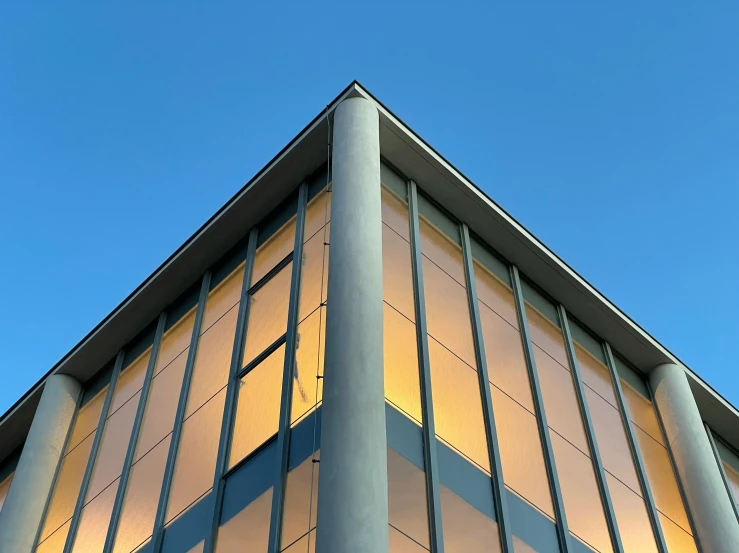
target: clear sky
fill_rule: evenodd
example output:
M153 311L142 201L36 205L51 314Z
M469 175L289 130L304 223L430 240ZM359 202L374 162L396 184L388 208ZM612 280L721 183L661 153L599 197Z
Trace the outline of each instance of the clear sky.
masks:
M404 3L234 2L230 4L183 2L72 2L6 2L0 10L0 408L2 413L120 302L355 78L575 269L730 400L738 406L739 278L739 2L484 2Z

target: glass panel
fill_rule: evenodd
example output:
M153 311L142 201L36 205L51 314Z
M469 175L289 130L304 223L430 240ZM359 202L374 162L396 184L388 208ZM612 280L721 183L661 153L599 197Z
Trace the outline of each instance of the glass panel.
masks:
M194 306L188 313L175 323L175 325L164 333L156 361L154 372L155 375L165 368L189 347L191 341L196 312L196 308Z
M273 277L251 297L249 311L242 366L246 366L252 360L286 332L292 268L291 262Z
M537 345L553 359L563 367L569 370L569 365L561 331L558 325L534 308L530 303L526 302L525 305L528 325L532 342Z
M384 371L385 395L387 400L405 414L414 420L418 425L422 424L420 396L420 386L416 332L416 328L414 324L387 304L384 304Z
M283 345L241 379L238 391L237 406L229 463L229 469L257 448L278 431L281 392L284 363L285 346Z
M296 364L293 376L293 395L291 409L291 421L293 426L308 413L313 411L322 398L323 380L316 377L323 376L326 314L325 308L321 308L299 324L296 355Z
M190 387L186 412L186 416L191 415L227 384L234 344L235 329L238 316L238 307L234 307L229 311L205 332L200 336Z
M42 542L62 525L72 517L74 509L76 503L94 439L94 434L90 436L65 456L58 474L52 498L47 511L46 517L39 541Z
M140 390L135 396L111 416L107 421L85 500L87 502L94 498L113 481L120 477L141 393Z
M225 388L190 417L184 421L171 488L166 518L167 523L207 492L213 486L216 459L225 399Z
M505 485L553 519L554 515L546 469L537 421L534 415L497 388L491 384L492 399Z
M455 553L495 553L501 550L497 523L442 485L440 490L444 544L444 552Z
M138 392L142 389L146 371L148 364L151 350L151 346L148 350L127 367L122 370L117 381L111 405L108 414L108 418L121 407Z
M427 550L431 549L430 545L425 472L389 447L387 452L388 466L388 506L391 535L390 541L393 553L405 552L402 548L395 549L392 544L405 543L401 540L393 539L391 530L395 529Z
M476 260L474 260L474 271L477 295L479 301L503 319L510 325L518 330L518 322L515 304L512 292L509 286L501 281L500 279Z
M389 553L424 553L428 550L392 526L389 526Z
M315 531L311 531L310 533L304 536L300 539L282 551L288 553L315 553Z
M383 265L383 299L410 320L415 322L414 292L413 288L410 244L387 225L383 225L382 229Z
M64 548L71 523L71 521L67 521L64 525L55 532L44 541L38 545L34 552L38 553L63 553Z
M231 519L222 524L219 528L215 550L216 553L242 553L246 552L263 553L267 551L272 498L272 488L270 488Z
M575 342L574 346L576 357L582 378L584 384L594 391L612 406L617 409L617 403L613 386L608 368L602 362L596 358L579 344Z
M78 528L72 549L72 553L84 553L101 552L104 546L118 486L118 479L116 481L86 505L82 511Z
M209 292L200 332L201 334L205 332L233 307L239 303L243 284L244 272L245 263L241 263L230 275Z
M692 536L660 512L658 515L663 533L669 553L698 553L695 541Z
M606 472L606 478L620 534L624 548L624 553L657 553L657 548L644 500L638 495L610 474Z
M425 297L426 317L429 335L435 338L471 367L476 367L475 355L472 336L470 314L466 289L424 257L423 266L424 293Z
M293 216L285 225L276 232L264 243L258 248L255 257L252 278L252 285L258 283L262 278L294 249L295 233L295 216Z
M435 425L437 435L483 469L489 473L490 469L482 408L482 402L477 372L461 361L430 336L428 341Z
M550 432L554 456L570 531L583 541L602 553L612 551L609 534L590 458L577 449L556 433Z
M163 479L170 441L171 434L132 466L113 551L115 553L130 553L145 542L151 537Z
M328 277L328 269L329 247L324 244L329 242L329 235L330 225L326 225L323 232L318 232L309 240L305 243L303 251L303 260L300 284L301 288L299 303L299 321L303 320L318 308L321 303L326 300Z
M304 233L304 240L309 240L330 221L331 195L325 188L310 200L307 206Z
M4 481L0 482L0 510L1 512L5 501L13 478L13 473L7 477Z
M172 431L189 349L189 347L163 370L153 378L139 436L134 462L139 459L148 452Z
M732 492L734 501L739 505L739 472L730 464L726 461L722 462L727 479Z
M628 406L630 417L633 423L659 443L666 448L666 443L653 405L650 400L630 386L628 382L621 378L622 387Z
M106 386L98 393L94 397L81 407L75 419L74 426L67 447L66 451L69 452L97 429L106 395L108 390L108 386Z
M443 271L464 287L465 279L463 266L459 261L461 257L461 248L459 244L459 231L456 224L434 207L419 196L419 207L420 211L419 224L422 250L423 254Z
M406 201L384 186L382 188L382 222L389 227L408 242L410 241L409 221L408 206Z
M319 470L320 464L313 462L310 457L288 473L285 491L285 495L281 546L282 550L306 552L310 549L312 552L314 545L315 537L305 535L316 528L316 517ZM320 459L320 451L316 451L313 458ZM298 546L298 540L305 536Z

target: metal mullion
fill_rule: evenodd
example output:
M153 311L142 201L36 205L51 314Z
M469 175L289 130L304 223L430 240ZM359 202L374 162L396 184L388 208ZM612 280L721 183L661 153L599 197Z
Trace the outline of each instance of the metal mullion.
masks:
M204 541L204 553L213 553L219 525L225 486L225 475L228 469L228 459L233 422L235 415L235 404L237 399L238 381L237 373L241 367L246 325L248 319L251 295L249 294L255 256L258 232L256 227L250 231L246 253L244 274L238 311L230 366L222 419L221 429L214 473L213 490L214 497L211 524Z
M461 226L461 237L468 298L471 318L479 383L482 395L484 420L486 429L489 462L491 469L491 475L493 496L496 508L501 544L503 553L514 553L511 524L507 504L500 449L498 440L489 379L476 287L468 226L464 222Z
M212 277L211 271L207 271L202 280L185 368L173 425L164 473L152 530L152 552L158 552L162 546L163 528L166 521L166 511L173 478L177 454L185 418L187 404L199 339Z
M124 462L108 527L103 553L111 553L114 544L132 467L134 459L139 436L146 408L154 374L154 370L159 352L167 316L164 310L159 316L156 330L139 400Z
M624 550L606 477L596 438L592 420L585 393L585 388L576 355L566 312L564 305L558 304L557 308L563 337L573 379L577 399L581 413L586 437L591 454L591 459L595 472L596 479L605 513L606 522L610 532L612 545L615 553L624 553Z
M237 379L241 379L258 366L285 343L286 343L287 334L285 333L277 339L245 366L239 370L236 376Z
M415 300L415 309L422 415L423 448L427 494L431 553L444 553L444 547L441 512L440 488L434 419L429 354L422 266L418 204L418 195L416 183L411 180L408 184L408 190L412 271Z
M728 496L730 500L737 519L739 519L739 505L737 505L731 486L724 468L723 463L716 445L713 434L708 424L704 422L704 426L713 451L714 456L718 465L720 473L727 491Z
M555 517L557 535L562 553L571 553L573 549L561 488L559 482L555 459L544 405L543 396L537 370L533 348L529 330L519 274L517 267L511 264L510 274L525 359L528 372L541 444L543 448L544 460L549 483Z
M607 342L602 342L603 348L609 373L615 389L615 393L627 439L638 478L643 492L648 514L655 538L659 553L669 553L659 519L655 501L647 476L645 465L639 448L627 403L623 391L610 346Z
M299 316L299 302L303 249L304 227L307 205L308 184L304 181L299 188L293 260L289 304L285 352L277 443L277 449L280 456L273 489L268 546L268 553L280 553L285 491L289 462L291 409L293 386L293 369L296 359L297 328Z
M63 553L70 553L73 546L79 524L82 511L85 505L85 499L92 476L99 448L101 443L108 417L108 413L122 367L124 359L124 351L122 348L117 354L108 389L101 411L100 417L93 441L83 477L64 546Z

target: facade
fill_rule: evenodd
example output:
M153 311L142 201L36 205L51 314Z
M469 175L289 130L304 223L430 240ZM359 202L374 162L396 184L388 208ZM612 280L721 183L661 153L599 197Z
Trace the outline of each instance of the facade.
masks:
M218 213L0 419L0 551L16 553L311 553L488 553L727 553L739 550L739 413L679 360L609 302L449 164L356 82L352 84Z

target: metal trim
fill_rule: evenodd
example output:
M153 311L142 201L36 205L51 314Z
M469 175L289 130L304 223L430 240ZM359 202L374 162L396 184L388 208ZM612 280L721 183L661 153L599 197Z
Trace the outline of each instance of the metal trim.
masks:
M159 316L148 364L130 437L128 446L117 489L112 512L109 521L103 553L111 553L114 545L131 471L146 408L148 402L151 385L164 331L167 316L167 312L163 311Z
M737 505L737 498L735 498L725 470L711 429L708 423L704 422L704 426L708 436L713 452L715 458L719 468L721 476L725 486L734 511L737 518L739 521L739 505Z
M245 376L259 365L284 344L286 343L287 337L287 333L285 333L272 343L245 366L241 369L240 369L236 375L236 379L239 380Z
M293 260L295 251L293 250L288 254L262 277L259 281L249 288L248 295L254 295L259 289L263 287L275 276Z
M114 366L98 424L78 495L66 539L63 551L65 553L70 553L72 549L78 528L82 511L85 505L85 499L92 476L107 420L110 407L120 373L122 369L124 358L124 349L120 349L117 355Z
M469 232L467 225L462 223L460 233L468 296L479 383L482 395L484 419L486 431L489 461L491 471L492 489L499 529L502 553L514 553L510 516L508 510L500 451L499 447L490 386L481 321L480 317Z
M299 315L299 302L302 266L304 231L307 207L308 183L304 181L300 186L299 191L296 222L292 272L286 337L286 341L277 443L280 459L275 478L271 510L268 549L268 553L280 553L284 504L284 497L289 466L290 424L293 383L293 367L296 361L297 330Z
M236 375L240 367L250 303L249 287L252 275L258 232L256 227L250 230L246 252L244 273L233 346L223 414L213 483L214 497L211 525L205 538L203 549L205 553L212 553L215 547L215 543L219 526L225 485L225 477L230 446L231 433L235 412L234 406L238 389Z
M624 553L623 547L613 505L605 475L605 471L600 454L586 397L582 377L576 355L565 308L562 304L557 304L557 311L559 316L562 333L580 410L586 437L590 451L596 479L600 493L607 525L609 529L612 545L615 553Z
M645 465L637 442L628 407L610 346L607 342L602 342L603 349L607 365L613 385L629 447L643 494L656 543L659 553L669 553L663 532L660 524L655 501L647 476Z
M417 184L412 180L408 180L408 194L411 255L417 338L422 415L423 447L427 494L431 553L444 553L444 546L441 513L440 486L438 472L438 464L434 418L426 319L425 301L422 268L422 252L421 250Z
M152 531L152 552L158 552L162 545L164 525L166 521L166 510L174 474L175 463L181 437L194 367L203 319L210 286L212 273L208 270L202 278L200 291L187 359L178 401L162 483Z
M543 449L545 465L549 482L555 516L555 526L562 553L570 553L574 551L566 515L563 498L558 476L544 404L535 358L528 325L519 273L516 265L510 265L512 287L514 295L521 336L533 399L540 437Z

